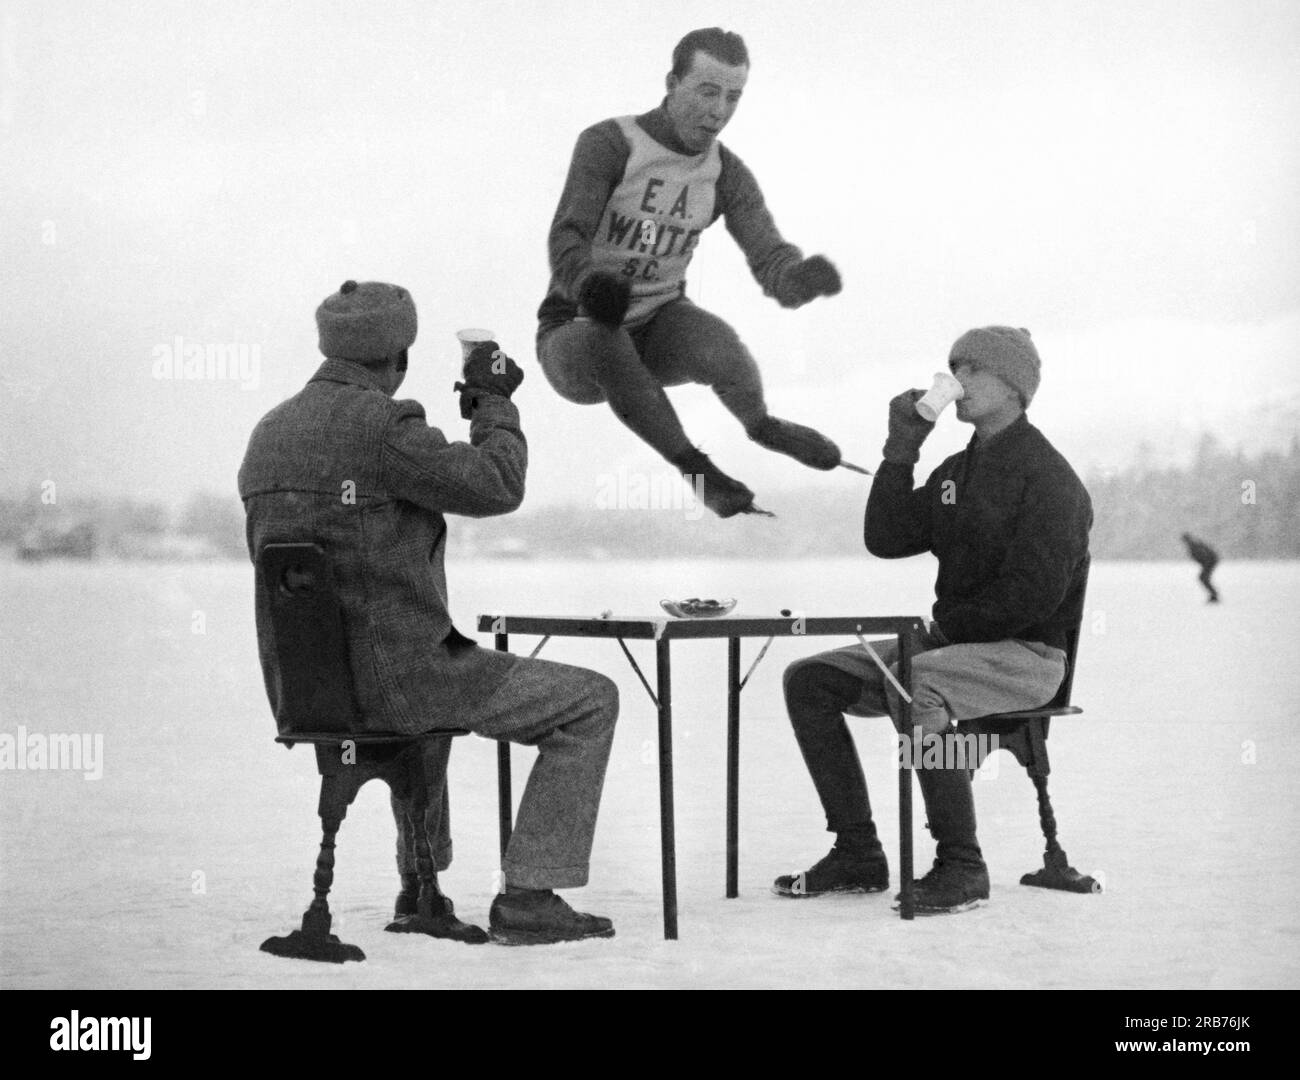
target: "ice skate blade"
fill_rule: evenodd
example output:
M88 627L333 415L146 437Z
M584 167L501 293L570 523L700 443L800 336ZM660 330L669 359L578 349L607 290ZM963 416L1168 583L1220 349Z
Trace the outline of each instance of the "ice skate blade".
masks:
M958 904L945 907L924 907L919 904L914 904L913 913L918 917L961 913L981 906L988 902L984 899L974 899ZM895 900L890 907L892 911L901 911L901 901Z
M772 894L783 898L798 899L812 899L832 895L863 895L880 893L887 890L888 884L877 887L849 886L826 889L815 891L797 891L792 888L783 888L773 883L770 890Z

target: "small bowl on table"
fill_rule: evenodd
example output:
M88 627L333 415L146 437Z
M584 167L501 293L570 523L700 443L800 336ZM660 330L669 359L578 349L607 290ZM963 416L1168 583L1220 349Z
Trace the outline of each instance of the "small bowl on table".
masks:
M661 608L672 617L693 619L708 618L715 618L727 615L734 609L737 601L733 598L719 600L693 597L688 599L675 601L665 599L660 601Z

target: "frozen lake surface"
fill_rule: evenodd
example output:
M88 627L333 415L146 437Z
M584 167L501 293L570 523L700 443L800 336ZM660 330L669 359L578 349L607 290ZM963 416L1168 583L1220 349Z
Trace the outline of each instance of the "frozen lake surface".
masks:
M767 891L773 876L810 866L831 841L779 700L780 672L788 661L838 642L778 640L742 696L740 899L724 900L724 643L715 641L673 646L680 941L662 940L655 721L651 703L614 642L551 641L542 656L595 667L619 681L623 701L587 888L566 894L576 906L613 917L617 938L536 949L477 948L383 931L397 887L386 786L367 785L342 827L332 904L337 934L367 951L366 963L335 966L277 959L257 950L263 938L295 928L307 903L319 832L315 809L318 781L311 749L278 747L257 667L249 565L0 564L0 733L102 735L102 777L67 771L0 770L0 986L7 988L947 987L1292 988L1300 985L1300 753L1300 563L1225 563L1217 573L1224 604L1206 606L1191 564L1097 564L1093 570L1074 696L1086 713L1053 724L1051 787L1062 842L1077 869L1105 880L1102 896L1080 896L1019 887L1019 875L1040 865L1042 846L1031 783L1006 753L976 784L979 831L993 882L990 903L964 915L900 923L886 894L784 902ZM646 614L661 597L738 596L737 614L928 614L934 564L864 559L792 562L460 562L449 566L454 614L467 632L478 612ZM456 741L450 775L456 860L441 882L464 918L484 923L497 880L495 747L471 737ZM853 725L896 885L897 824L893 745L886 720L856 720ZM918 870L932 857L918 795L915 826ZM516 798L534 752L514 749ZM654 663L647 643L629 643L643 668ZM747 641L741 655L747 668L759 645Z

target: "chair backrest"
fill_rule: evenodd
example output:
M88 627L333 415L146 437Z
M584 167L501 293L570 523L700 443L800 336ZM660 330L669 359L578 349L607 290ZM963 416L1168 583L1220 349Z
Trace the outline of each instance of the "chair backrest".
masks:
M1070 704L1080 634L1084 613L1084 604L1090 567L1090 556L1085 555L1082 565L1062 603L1078 603L1079 618L1071 629L1067 637L1067 667L1065 676L1054 698L1049 704L1053 708L1064 707Z
M259 551L257 568L269 607L274 643L275 671L267 686L273 686L272 703L280 734L360 731L362 725L352 678L345 629L327 553L316 542L268 543Z

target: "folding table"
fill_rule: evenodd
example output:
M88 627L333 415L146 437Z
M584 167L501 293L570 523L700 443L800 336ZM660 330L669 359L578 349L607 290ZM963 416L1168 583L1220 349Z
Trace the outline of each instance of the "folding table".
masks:
M668 940L678 937L673 779L671 645L676 640L725 639L727 643L727 724L726 897L738 896L738 820L740 693L774 637L850 637L894 635L899 645L898 680L909 691L915 639L924 629L924 621L917 616L763 617L678 618L665 616L618 617L480 614L477 630L493 633L498 650L507 650L509 634L538 635L543 639L533 651L534 657L551 637L611 638L618 642L657 708L664 935ZM899 754L900 867L901 881L900 914L903 919L913 918L911 809L912 781L910 755ZM512 826L508 743L500 743L498 749L501 780L499 802L502 854ZM656 685L652 687L626 646L626 640L650 640L655 643ZM743 678L740 673L740 639L761 637L768 640ZM910 730L910 701L903 697L901 727Z

